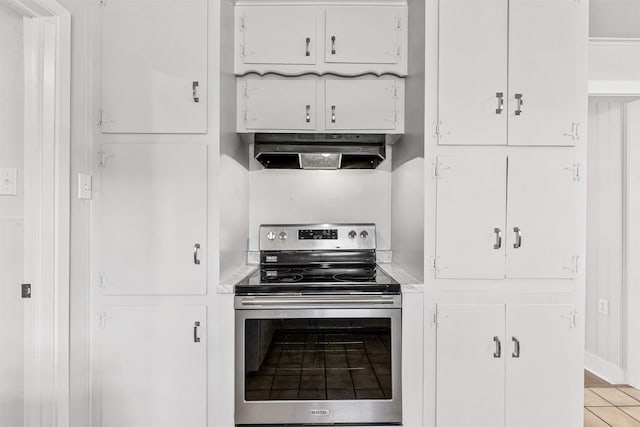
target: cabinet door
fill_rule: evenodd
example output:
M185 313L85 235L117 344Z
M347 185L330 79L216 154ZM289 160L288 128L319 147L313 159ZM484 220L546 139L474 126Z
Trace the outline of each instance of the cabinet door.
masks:
M315 130L317 113L316 101L317 91L317 80L271 79L246 79L244 83L244 97L244 111L240 116L239 131L243 125L248 129L254 130L258 129L271 130Z
M507 139L507 18L508 0L439 0L439 30L438 119L440 124L439 144L450 145L507 145Z
M568 146L575 145L576 124L581 116L581 110L586 103L585 84L580 81L578 68L582 62L577 58L581 48L585 50L588 38L586 14L582 12L589 4L570 0L509 0L509 145L519 145ZM517 96L521 96L522 108L518 108Z
M583 348L581 344L580 331L575 325L572 305L507 305L506 324L508 345L505 350L507 360L506 367L506 425L510 427L576 427L582 425L583 371ZM519 353L515 340L519 342Z
M326 9L325 56L325 61L329 63L396 64L400 62L401 49L400 45L403 17L407 13L406 8L378 7L331 7Z
M206 293L206 229L207 207L207 151L205 145L185 144L105 144L100 201L101 243L100 270L103 274L104 293L110 295L189 295Z
M437 348L437 405L436 409L437 427L499 427L504 426L504 392L506 348L505 343L505 305L438 305Z
M386 79L378 79L356 80L347 79L343 80L326 80L326 102L325 117L326 129L331 130L396 130L398 120L397 105L397 99L399 90L397 81Z
M580 167L572 154L545 151L514 154L509 156L506 245L507 251L506 278L573 278L577 272L579 251L585 207L581 205L580 200L585 187L581 184Z
M436 278L497 279L504 278L505 254L503 239L505 216L506 180L506 159L502 156L467 156L439 157L437 163L437 208L436 253L437 259Z
M120 0L110 0L102 10L102 101L102 131L106 133L207 133L207 0L180 0L170 1L142 0L138 1Z
M269 6L249 6L236 9L239 21L240 49L240 59L245 64L315 64L317 47L319 42L317 32L317 8L313 7Z
M99 377L102 427L140 427L144 426L165 427L205 427L207 418L206 307L196 306L107 306L103 313L103 325L98 329L100 370Z

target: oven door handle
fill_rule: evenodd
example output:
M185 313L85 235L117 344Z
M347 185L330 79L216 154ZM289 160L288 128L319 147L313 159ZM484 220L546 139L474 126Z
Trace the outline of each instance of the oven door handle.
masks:
M367 304L388 305L392 305L397 302L395 298L381 297L377 298L373 297L361 298L363 297L341 298L315 298L293 297L291 298L243 298L241 301L241 305L250 306L264 306L285 305L289 306L304 305L306 306L316 304L337 304L344 305Z

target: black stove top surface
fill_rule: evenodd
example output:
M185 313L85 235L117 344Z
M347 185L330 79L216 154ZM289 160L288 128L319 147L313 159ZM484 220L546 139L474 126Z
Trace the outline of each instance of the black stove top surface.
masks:
M238 295L293 294L400 294L400 285L377 265L327 265L320 264L316 265L299 266L262 265L258 271L237 285L234 292Z

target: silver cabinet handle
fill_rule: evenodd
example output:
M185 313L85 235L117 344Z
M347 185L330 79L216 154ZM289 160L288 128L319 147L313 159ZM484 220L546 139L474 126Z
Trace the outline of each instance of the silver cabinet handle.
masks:
M194 245L193 256L193 260L194 264L199 265L200 263L199 255L199 251L200 247L201 247L199 243L197 243Z
M332 46L331 50L331 54L334 55L336 54L335 46L336 38L337 37L333 36L331 38L331 46Z
M310 110L311 106L310 105L306 105L306 123L310 123Z
M336 117L335 113L336 107L337 106L333 105L331 107L331 123L336 123Z
M496 114L502 114L502 113L504 109L504 96L503 92L497 92L496 95L496 97L498 101L498 105L495 111L496 111Z
M199 99L198 92L199 82L197 81L193 81L192 86L192 94L193 100L195 103L199 103Z
M494 358L500 358L501 356L501 344L500 340L498 336L494 336L493 339L493 340L495 344L495 351L493 355Z
M515 94L516 104L515 115L520 116L523 112L523 107L524 101L523 94Z
M519 340L515 337L512 337L512 340L514 344L514 352L512 353L512 357L515 358L519 358L520 356L520 344Z
M501 248L502 244L502 232L500 228L494 228L494 232L496 236L496 240L494 245L493 248L497 250Z
M200 339L198 335L198 327L200 326L200 322L199 321L195 321L193 329L193 338L195 343L199 343L200 341Z
M306 41L306 47L305 56L310 56L310 44L311 40L308 36L305 41Z
M522 240L522 236L521 229L518 227L514 227L513 230L515 233L516 239L514 245L513 243L513 248L516 249L520 248L521 246Z

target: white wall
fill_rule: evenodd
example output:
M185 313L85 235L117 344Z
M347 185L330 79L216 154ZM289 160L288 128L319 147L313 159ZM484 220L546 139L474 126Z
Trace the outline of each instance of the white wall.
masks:
M283 223L375 223L377 227L377 250L391 250L391 165L392 149L387 146L387 159L374 170L289 170L265 169L255 160L251 158L250 187L249 240L249 251L259 251L259 238L258 233L260 224Z
M622 382L621 376L624 365L623 346L624 304L623 277L623 225L622 221L623 197L623 180L624 104L619 100L599 98L589 100L588 172L587 253L586 271L587 275L586 290L586 334L587 368L611 381ZM598 304L600 299L608 300L609 307L609 315L599 313Z
M20 297L20 285L24 277L23 264L24 253L23 212L24 199L23 192L24 150L23 146L24 124L24 94L23 25L22 16L17 13L4 2L0 3L0 168L18 168L17 196L0 196L0 350L0 411L0 426L21 426L23 421L23 303Z
M636 0L590 0L590 28L589 32L591 37L640 37L640 3Z

